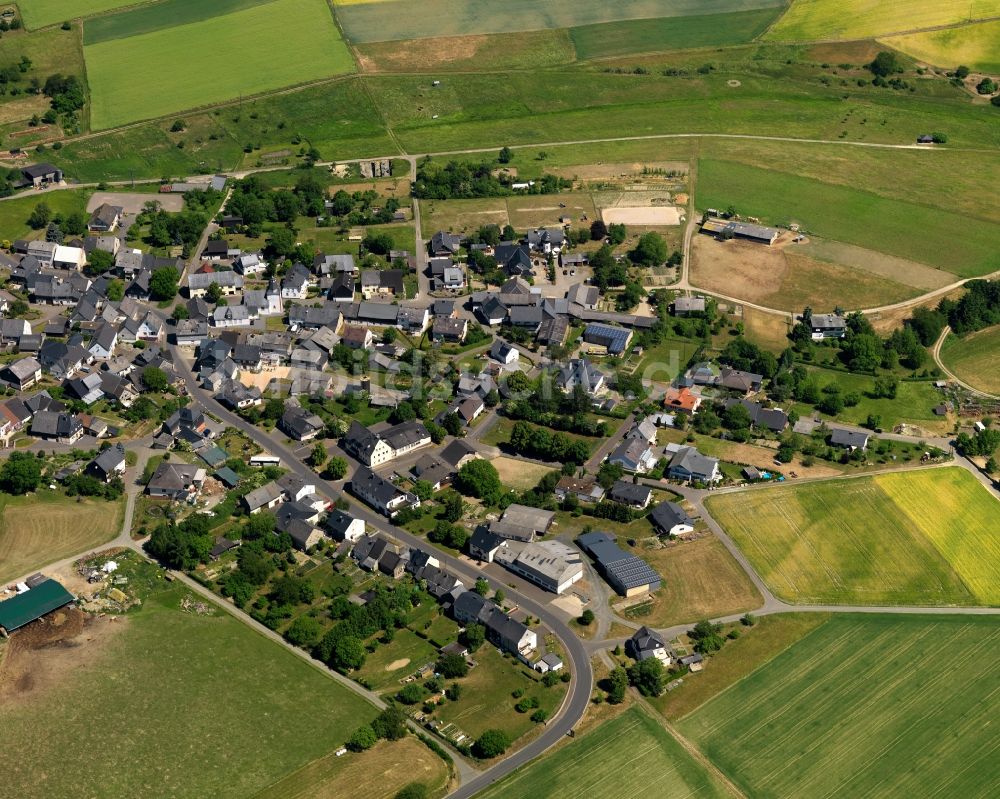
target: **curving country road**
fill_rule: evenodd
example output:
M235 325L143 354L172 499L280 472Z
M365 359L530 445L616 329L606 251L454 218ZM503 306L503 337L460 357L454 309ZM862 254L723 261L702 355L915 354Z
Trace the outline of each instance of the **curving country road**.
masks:
M582 716L590 701L593 674L588 651L581 641L550 608L473 567L468 561L461 560L441 550L436 550L435 554L444 569L463 578L471 586L479 577L487 579L494 590L502 589L513 603L542 622L561 641L570 665L571 684L561 708L538 737L497 764L462 785L449 795L455 799L467 799L543 753L567 735ZM189 393L203 407L228 425L240 430L266 450L282 459L283 465L298 476L316 485L318 492L332 500L342 496L334 484L319 478L313 470L300 461L292 449L222 406L213 395L201 388L179 348L172 344L171 350L177 372L185 379ZM383 516L358 503L352 503L351 512L372 526L385 531L408 546L426 549L435 547L426 541L393 524Z
M941 349L951 330L946 324L939 337L933 346L931 354L936 365L940 370L952 380L973 395L982 398L994 400L1000 400L1000 396L979 390L973 387L956 376L944 363L941 357Z

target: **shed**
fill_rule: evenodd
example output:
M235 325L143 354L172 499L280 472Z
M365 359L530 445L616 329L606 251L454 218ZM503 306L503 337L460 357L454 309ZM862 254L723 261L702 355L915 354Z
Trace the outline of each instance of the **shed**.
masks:
M0 603L0 631L10 633L51 612L67 605L74 601L75 597L55 580L47 579L31 589L13 598Z

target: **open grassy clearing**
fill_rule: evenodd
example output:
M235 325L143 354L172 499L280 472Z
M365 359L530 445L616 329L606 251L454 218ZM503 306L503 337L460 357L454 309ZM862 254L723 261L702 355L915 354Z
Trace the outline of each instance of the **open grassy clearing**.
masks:
M908 474L887 474L874 477L876 485L890 497L897 506L904 509L908 518L935 546L941 554L952 566L977 599L986 605L1000 605L1000 505L967 471L960 469L946 469L934 472L919 471ZM947 518L947 523L940 523L940 516Z
M998 711L996 687L1000 678L1000 630L993 620L967 617L837 616L680 722L680 730L749 795L764 797L947 796L989 797L1000 791L1000 769L995 756L1000 740L994 720ZM929 651L943 654L949 667L934 667L924 655Z
M625 610L624 615L634 621L657 628L752 610L761 605L762 599L745 573L718 539L710 535L703 538L672 544L666 547L638 548L635 552L663 577L663 585L646 609L638 606L631 612Z
M634 373L644 380L656 382L668 383L684 370L701 346L700 342L684 339L665 338L660 344L644 351L642 359L638 364Z
M527 490L535 487L541 479L552 470L542 465L530 463L513 458L503 456L490 460L498 471L502 483L509 488L520 490Z
M410 630L404 629L397 632L391 643L380 645L375 652L367 655L363 667L351 676L362 682L373 690L393 694L401 688L400 680L410 675L426 664L435 662L437 658L437 649L427 641L417 636Z
M668 50L731 46L751 41L764 32L783 9L783 5L777 1L772 8L761 8L730 13L629 20L570 28L569 34L579 59L586 60Z
M438 229L460 233L471 233L488 224L495 224L503 226L509 223L505 198L483 198L479 199L445 200L426 200L420 201L422 236L429 239Z
M888 199L871 193L772 170L760 169L717 159L699 159L698 176L698 207L726 207L733 203L741 213L757 216L769 223L797 222L809 233L913 260L943 269L961 277L973 277L1000 269L1000 258L993 243L1000 237L1000 224L981 221L972 225L959 214L914 203Z
M789 330L788 322L785 318L753 309L744 307L741 319L744 325L744 336L754 343L777 354L789 346L789 341L787 337Z
M676 720L687 715L710 699L739 681L795 643L808 633L825 622L831 616L823 613L788 613L758 617L753 628L741 628L741 635L736 641L727 641L722 650L712 656L702 673L687 676L679 687L649 701L669 720Z
M536 0L511 0L500 5L484 0L379 0L375 2L335 2L338 18L347 37L355 43L448 36L518 32L524 30L557 29L623 20L719 13L774 6L776 0L626 0L613 4L597 0L547 0L542 14Z
M919 61L946 68L953 68L963 64L974 70L996 74L1000 72L1000 21L993 21L947 29L886 38L881 42L900 51Z
M515 421L506 417L500 417L490 430L481 438L482 443L502 448L509 443ZM598 445L600 439L565 431L555 431L549 428L543 428L551 434L560 432L571 441L582 441L587 444L591 451ZM541 428L541 426L528 422L534 428Z
M356 726L375 716L374 708L315 668L261 636L218 608L208 616L178 610L186 589L166 584L160 575L158 590L119 624L120 629L95 653L86 654L89 643L83 641L70 674L30 696L30 701L13 700L3 708L6 734L0 741L0 752L8 766L4 784L22 797L68 796L77 794L81 784L102 785L101 792L119 796L145 795L247 797L334 750ZM80 746L78 742L95 728L114 732L103 737L100 746ZM141 685L140 675L155 675L155 687ZM180 766L197 761L198 768Z
M764 169L780 168L802 177L874 193L886 197L933 206L946 211L958 211L967 216L1000 223L1000 207L982 200L1000 180L1000 159L983 158L979 152L966 152L944 148L912 150L891 150L806 143L704 139L700 143L701 157L733 161ZM847 108L842 111L849 124L865 119L866 110ZM844 55L830 53L824 56L833 63ZM874 123L875 117L868 117L867 125Z
M994 326L960 338L951 333L942 345L941 354L942 360L947 367L962 380L977 389L993 393L1000 393L1000 326Z
M640 708L633 707L578 739L517 771L479 796L485 799L534 796L555 799L584 796L594 799L638 799L649 796L650 786L655 785L658 793L667 796L702 797L728 797L727 793L699 763L656 721Z
M59 23L68 20L86 17L145 2L152 2L152 0L18 0L17 5L27 28L34 29Z
M881 277L864 270L813 259L803 255L799 245L791 244L768 247L745 241L718 242L707 236L698 235L692 243L691 276L692 285L769 307L789 311L799 311L806 306L825 308L841 307L851 309L880 306L917 296L921 292L914 287Z
M254 795L253 799L341 799L345 794L369 797L373 799L391 799L407 784L418 782L428 787L432 796L443 790L449 778L448 767L441 758L413 736L391 743L381 741L371 750L362 754L338 757L333 753L328 754Z
M39 31L10 31L3 34L0 67L17 65L25 56L31 60L31 67L28 72L20 75L22 89L27 89L31 80L36 78L42 86L51 74L75 75L82 83L86 83L83 53L80 37L80 25L73 25L70 31L55 28ZM35 95L27 92L16 96L6 91L0 98L0 123L30 119L33 114L43 115L50 108L50 99L42 95Z
M903 0L794 0L789 10L772 28L766 38L783 41L804 41L818 39L863 39L891 33L962 23L972 19L980 19L1000 15L1000 2L996 0L946 0L933 4L916 6Z
M500 34L487 34L426 38L401 41L363 43L356 46L360 70L364 72L425 72L432 69L438 71L487 71L499 69L535 69L571 63L575 58L575 51L567 30L542 30Z
M87 21L84 27L84 44L88 46L102 42L153 32L159 30L206 20L272 2L269 0L215 0L210 4L195 0L162 0L156 3L131 7L119 13L101 16Z
M121 527L124 508L124 498L114 503L99 500L70 498L58 492L43 489L31 496L18 497L5 495L0 496L0 583L23 575L32 570L103 544L115 538Z
M133 36L85 45L84 51L92 95L92 127L98 130L201 106L353 71L354 65L346 45L341 40L327 5L323 0L276 0L232 13ZM260 50L282 50L281 59L249 61L231 57L250 41Z
M994 547L1000 517L996 512L996 500L968 474L958 469L936 469L728 493L709 498L707 508L739 545L774 592L789 602L888 605L970 605L995 603L995 589L987 588L989 577L998 574L1000 555ZM919 511L900 499L921 490L927 493ZM958 516L948 512L959 496L966 505ZM966 557L971 547L981 552L978 564ZM927 535L928 525L938 526L933 539ZM969 538L968 544L958 543L962 535Z
M30 192L21 197L0 201L0 239L37 238L44 238L45 230L34 230L26 223L36 205L44 202L54 214L58 213L64 215L76 212L84 212L92 190L67 190L43 193Z

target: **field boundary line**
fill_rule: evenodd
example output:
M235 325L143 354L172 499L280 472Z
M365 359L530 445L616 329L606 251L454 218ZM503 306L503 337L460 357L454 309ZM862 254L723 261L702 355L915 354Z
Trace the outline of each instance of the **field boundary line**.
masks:
M783 45L806 44L810 45L821 44L837 44L859 42L877 41L881 43L884 38L948 30L969 27L1000 20L1000 16L984 17L964 20L952 23L945 23L919 28L875 34L868 37L846 38L810 39L771 39L768 43ZM776 22L783 18L784 13Z
M636 689L632 688L633 693L637 700L638 705L648 714L690 755L710 774L717 779L730 795L739 799L748 799L747 795L692 742L682 735L662 714L658 713Z

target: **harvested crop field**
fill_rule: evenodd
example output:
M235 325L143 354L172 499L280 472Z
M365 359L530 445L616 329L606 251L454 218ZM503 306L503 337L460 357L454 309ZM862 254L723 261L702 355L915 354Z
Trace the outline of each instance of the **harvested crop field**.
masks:
M797 244L768 246L746 241L719 242L705 235L698 235L692 240L691 257L691 279L692 285L758 304L792 312L800 312L806 306L832 309L838 305L850 309L879 306L911 298L920 294L916 289L862 270L805 257Z
M601 216L604 222L609 224L614 223L642 226L675 226L681 223L682 209L672 206L617 206L602 209Z
M863 39L888 34L963 23L971 19L981 19L1000 15L1000 2L995 0L942 0L938 3L915 6L905 0L795 0L788 11L771 29L765 38L781 41L796 41L838 39Z
M964 470L953 467L751 490L712 496L707 502L708 510L737 543L775 594L789 602L882 605L988 605L1000 602L1000 516L996 499Z
M935 31L929 31L882 39L884 44L901 51L919 61L941 67L952 69L963 63L972 70L996 74L1000 73L1000 21L992 21Z
M586 796L590 799L641 799L650 795L650 785L656 785L656 795L707 799L728 797L728 793L661 725L640 708L634 706L617 717L521 769L480 795L481 799L509 799L513 797L548 797L555 799Z
M239 8L226 14L204 17L204 4L192 5L189 0L170 0L153 6L124 12L103 22L117 38L102 38L83 47L92 97L91 120L95 130L116 126L353 71L353 60L335 25L329 8L323 0L276 0L255 4L246 0L226 4ZM258 51L283 51L280 59L242 59L232 57L250 41ZM171 26L163 27L170 12L175 12ZM214 76L210 82L202 78L207 74ZM143 22L155 12L155 19Z
M750 797L849 797L948 796L991 797L1000 792L1000 766L995 755L1000 745L998 686L1000 682L1000 628L992 619L952 616L836 615L769 662L683 719L678 728ZM922 654L930 651L947 653L948 667L933 668Z
M838 241L811 237L808 241L796 246L795 251L816 260L864 271L892 282L923 291L938 289L956 282L954 274L911 260L905 259Z
M1000 394L1000 325L988 328L960 338L951 333L943 344L941 351L942 360L949 369L962 380L975 388L985 392Z
M437 230L447 230L457 233L468 233L474 231L487 224L496 224L502 227L509 223L506 201L502 198L486 198L480 199L446 200L421 200L420 204L423 238L430 238Z
M635 19L705 15L774 7L776 0L622 0L609 4L603 0L547 0L541 14L537 0L510 0L501 4L484 0L376 0L372 3L353 0L335 0L337 16L347 37L355 43L476 34L511 33L525 30L558 29Z
M42 490L30 497L5 496L0 507L0 583L22 576L30 571L105 543L115 538L121 528L124 499L114 503L90 499L80 501L49 490Z

